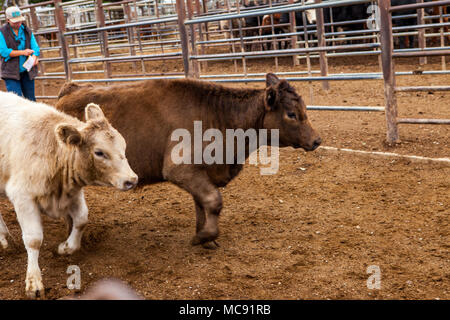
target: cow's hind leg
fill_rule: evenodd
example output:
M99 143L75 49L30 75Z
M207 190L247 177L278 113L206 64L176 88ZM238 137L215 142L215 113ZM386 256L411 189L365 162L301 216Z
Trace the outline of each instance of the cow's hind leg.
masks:
M3 249L6 249L8 246L8 242L6 238L8 234L8 229L2 217L2 216L0 212L0 244Z
M69 238L58 246L58 254L62 255L66 255L71 254L80 249L81 245L81 240L83 232L88 221L88 209L84 197L83 191L81 191L70 207L67 213L66 221L70 230Z
M204 170L195 168L194 166L184 165L177 166L173 165L169 168L164 168L164 175L167 180L175 184L189 192L193 197L196 204L197 222L196 227L197 231L192 241L193 245L202 244L213 241L219 236L218 221L220 212L222 208L222 200L221 195L218 189L210 180L207 174Z

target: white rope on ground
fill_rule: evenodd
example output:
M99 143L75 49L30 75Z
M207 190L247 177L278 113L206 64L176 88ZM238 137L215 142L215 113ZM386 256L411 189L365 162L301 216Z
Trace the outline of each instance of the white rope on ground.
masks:
M358 150L349 149L345 148L341 148L325 146L320 146L319 149L330 150L340 152L340 151L344 152L364 154L381 156L386 157L393 157L402 158L419 161L436 162L450 163L450 158L433 158L411 155L404 155L395 153L385 152L370 151Z

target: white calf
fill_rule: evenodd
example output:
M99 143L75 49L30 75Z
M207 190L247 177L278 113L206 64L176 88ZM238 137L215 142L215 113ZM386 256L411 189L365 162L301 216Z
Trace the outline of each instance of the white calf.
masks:
M131 169L125 156L126 143L122 136L109 124L99 106L90 103L85 110L86 122L82 122L47 105L26 100L12 93L0 92L0 192L5 192L14 206L22 232L23 239L28 255L28 263L26 279L26 294L32 298L43 292L44 287L38 262L39 251L43 238L43 232L40 215L44 213L53 218L64 218L69 225L71 232L67 240L58 246L58 254L70 254L79 249L83 230L88 220L88 210L85 202L82 188L87 185L114 186L122 190L129 190L137 184L137 176ZM7 238L8 230L0 214L0 244L5 249L8 245Z

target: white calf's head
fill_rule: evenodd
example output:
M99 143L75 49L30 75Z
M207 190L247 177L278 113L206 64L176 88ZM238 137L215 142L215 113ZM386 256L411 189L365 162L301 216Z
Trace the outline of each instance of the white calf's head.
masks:
M315 24L317 20L316 15L316 10L314 9L310 9L312 10L306 10L306 16L309 24ZM304 2L306 5L310 4L314 4L314 0L308 0Z
M61 142L67 146L75 149L73 162L74 178L78 182L83 185L92 185L113 186L122 190L129 190L136 186L138 179L137 175L131 169L125 156L126 142L119 132L111 126L98 105L91 103L86 106L85 110L86 126L80 130L69 124L60 124L55 128L57 136Z

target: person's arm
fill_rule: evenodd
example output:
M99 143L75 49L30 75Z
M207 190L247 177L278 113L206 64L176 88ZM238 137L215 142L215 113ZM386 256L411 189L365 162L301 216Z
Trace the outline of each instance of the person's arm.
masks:
M33 54L35 52L31 49L18 50L14 50L10 49L12 50L9 55L11 57L16 57L24 55L25 56L29 56Z
M23 55L26 56L32 55L35 51L31 49L19 50L14 50L10 48L8 48L6 42L2 33L0 31L0 55L5 58L5 62L9 60L9 58L21 56Z
M6 42L2 33L0 31L0 54L4 59L5 57L5 61L9 60L10 56L10 54L13 50L7 47L7 46Z
M30 46L33 51L34 51L34 54L37 58L40 54L40 48L34 36L34 34L31 34Z
M35 61L34 66L38 65L39 60L38 57L40 54L40 48L34 36L34 34L31 34L31 41L30 46L31 48L34 52L34 56L36 57Z

